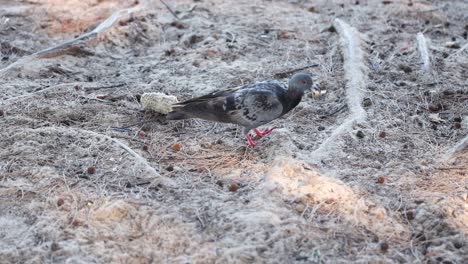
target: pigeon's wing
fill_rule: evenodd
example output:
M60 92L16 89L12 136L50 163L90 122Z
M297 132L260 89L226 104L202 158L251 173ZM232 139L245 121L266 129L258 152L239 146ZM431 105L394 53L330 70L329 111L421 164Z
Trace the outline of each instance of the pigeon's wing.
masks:
M173 105L173 111L169 113L167 118L175 120L190 118L198 118L220 122L234 123L247 127L255 127L268 122L282 115L283 107L278 97L286 90L277 83L271 82L261 82L263 83L252 84L226 90L218 91Z
M235 94L234 93L235 110L228 111L231 118L231 120L246 127L251 127L253 128L271 121L281 116L283 110L283 106L274 90L266 89L257 89L259 87L241 91ZM229 104L226 105L230 108ZM227 100L228 104L229 100Z
M174 104L177 105L182 105L192 103L197 103L205 101L214 100L216 100L221 97L228 97L228 96L233 94L237 91L245 87L237 87L235 88L234 88L218 91L213 92L206 95L190 99L180 103Z

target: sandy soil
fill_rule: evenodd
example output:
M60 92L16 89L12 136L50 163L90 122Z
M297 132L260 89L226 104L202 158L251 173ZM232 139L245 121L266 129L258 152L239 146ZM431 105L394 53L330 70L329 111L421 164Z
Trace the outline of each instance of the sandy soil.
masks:
M468 151L463 147L450 151L468 135L468 95L467 2L463 0L437 1L394 0L390 1L243 1L166 1L173 13L159 1L46 0L0 1L0 263L427 263L464 263L468 258ZM304 66L325 93L318 98L308 94L295 110L270 125L280 127L253 149L247 148L238 127L198 120L169 122L162 115L143 110L138 98L145 92L163 92L183 100L215 90L268 79L286 81L291 74L287 72ZM348 49L336 24L336 17L354 29L359 44ZM36 53L97 29L99 32L67 48L43 55ZM429 69L424 67L416 38L421 31L428 46ZM99 24L113 14L122 14L111 27L100 32ZM353 68L347 53L360 49L359 67ZM350 90L354 77L359 78L359 89ZM355 105L363 109L356 120L348 121L356 116ZM125 9L133 11L130 15L118 12Z

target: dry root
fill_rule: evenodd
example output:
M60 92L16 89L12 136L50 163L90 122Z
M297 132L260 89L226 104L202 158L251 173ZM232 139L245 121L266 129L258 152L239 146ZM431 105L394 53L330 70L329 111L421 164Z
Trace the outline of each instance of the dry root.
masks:
M460 153L466 150L468 150L468 136L467 136L460 141L454 146L447 151L445 155L445 159L448 160Z
M73 47L97 36L98 34L103 32L110 28L113 24L125 15L129 15L143 8L140 4L136 6L131 8L121 10L113 14L108 18L98 25L95 29L80 36L74 39L65 42L53 47L42 50L20 59L19 60L0 70L0 77L2 76L10 70L32 61L38 58L50 58L55 56L59 56L69 52Z
M422 64L422 71L426 73L429 73L431 68L430 63L429 53L428 50L427 41L423 33L419 32L416 37L418 46L418 49L420 53Z
M346 94L348 107L351 113L342 124L333 131L329 138L325 140L317 150L312 154L315 156L321 156L328 152L335 143L339 135L352 129L352 125L356 122L360 121L364 121L366 117L366 113L361 104L362 100L362 93L361 91L365 89L367 81L367 67L364 62L365 54L362 47L363 43L361 34L354 28L339 19L335 19L334 25L340 37L339 41L341 46L344 58L344 63L345 77L347 81L346 88Z
M39 128L39 130L49 132L56 132L69 133L74 131L78 133L90 135L99 138L103 138L110 141L114 143L131 155L137 163L144 167L147 172L154 177L156 177L156 184L161 184L165 186L174 186L173 181L167 178L160 175L148 162L145 158L138 154L132 149L120 141L107 135L88 130L76 128L49 127L44 128Z

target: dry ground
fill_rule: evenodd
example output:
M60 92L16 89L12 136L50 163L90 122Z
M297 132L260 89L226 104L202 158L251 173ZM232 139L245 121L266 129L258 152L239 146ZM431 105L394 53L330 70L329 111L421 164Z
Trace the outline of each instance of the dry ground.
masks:
M468 257L467 150L462 150L448 157L445 153L468 134L468 50L463 48L468 39L467 1L366 0L352 1L215 1L167 1L177 18L159 1L46 0L0 1L0 263L394 263L466 263ZM278 74L295 68L317 64L303 71L312 73L318 85L328 93L320 97L306 96L296 110L271 124L280 127L253 149L247 149L238 127L202 121L169 122L161 115L143 111L138 98L143 92L161 92L177 96L181 100L219 89L271 78L287 81L289 74ZM349 118L345 88L346 83L340 37L332 25L336 17L362 32L368 80L361 92L367 117L317 151L337 127ZM32 54L91 31L102 21L117 11L137 6L135 12L121 18L108 29L66 50L39 57ZM419 31L429 40L431 72L423 72L416 40ZM143 121L151 122L123 129L114 129ZM119 143L132 149L135 154L123 149Z

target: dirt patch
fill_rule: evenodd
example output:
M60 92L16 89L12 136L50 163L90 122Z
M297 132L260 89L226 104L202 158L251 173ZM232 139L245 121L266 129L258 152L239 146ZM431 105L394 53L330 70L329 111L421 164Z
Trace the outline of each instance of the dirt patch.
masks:
M467 150L460 147L455 153L448 151L468 135L468 66L466 1L199 1L166 1L173 13L160 1L0 1L0 138L0 262L10 263L63 262L130 262L251 263L266 262L293 263L394 262L461 263L468 258L467 228ZM215 90L273 78L286 82L292 71L298 68L313 75L315 83L327 92L319 97L309 95L289 114L269 125L280 127L253 149L246 148L239 127L198 120L171 122L160 115L143 110L139 100L144 92L166 93L183 100ZM78 42L69 50L38 57L30 55L92 31L111 14L120 14L109 28ZM337 18L356 31L362 56L349 56L343 31L336 24ZM366 116L347 123L353 115L353 100L349 100L349 88L355 76L363 73L355 98ZM420 31L426 41L428 59L422 60L416 37ZM350 67L349 60L359 60L359 68ZM131 14L115 12L136 7Z

